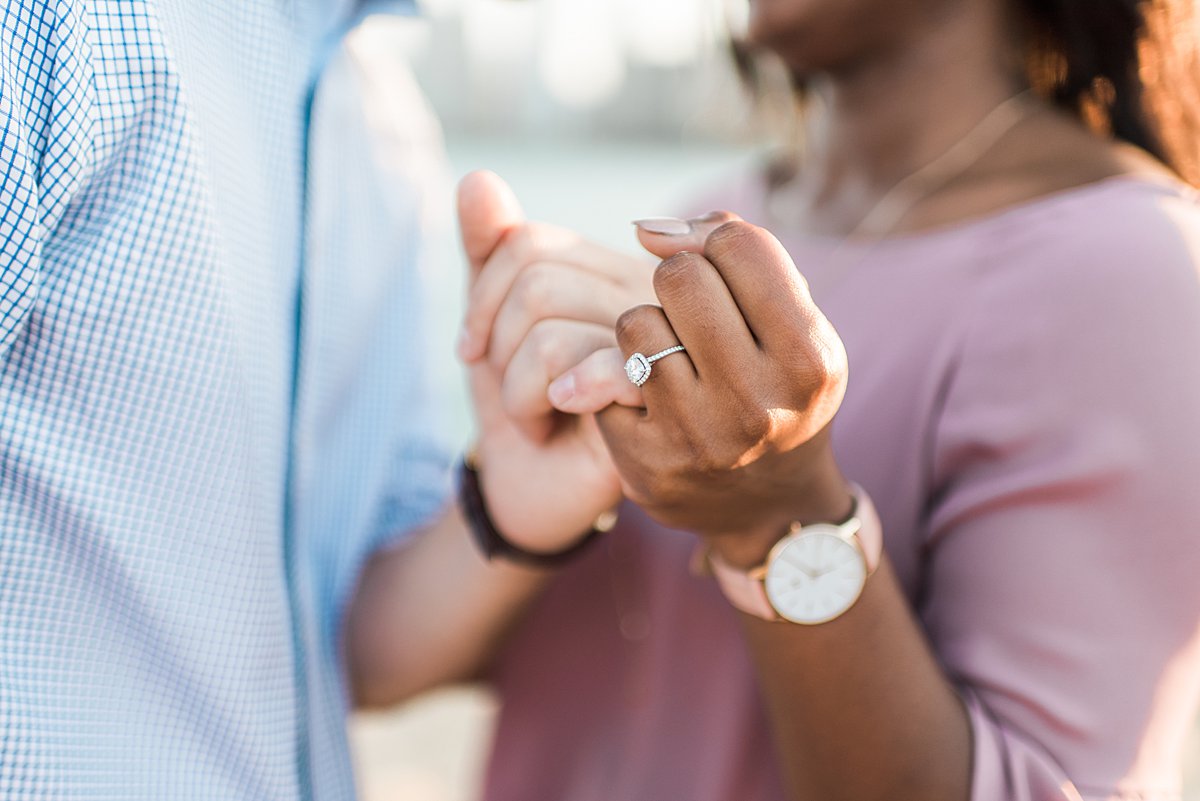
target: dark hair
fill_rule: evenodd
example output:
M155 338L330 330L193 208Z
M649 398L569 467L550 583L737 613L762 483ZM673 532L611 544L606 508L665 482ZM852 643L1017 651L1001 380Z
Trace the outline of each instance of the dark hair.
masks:
M1029 78L1036 91L1099 131L1142 148L1166 163L1188 182L1200 186L1200 30L1197 26L1194 0L1015 0L1027 24Z

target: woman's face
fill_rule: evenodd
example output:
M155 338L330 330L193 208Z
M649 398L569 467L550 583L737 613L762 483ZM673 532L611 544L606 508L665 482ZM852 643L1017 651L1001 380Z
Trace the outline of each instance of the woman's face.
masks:
M919 38L922 26L929 25L941 15L977 2L977 0L749 0L751 9L749 36L750 40L777 52L793 70L802 75L844 67L880 50Z

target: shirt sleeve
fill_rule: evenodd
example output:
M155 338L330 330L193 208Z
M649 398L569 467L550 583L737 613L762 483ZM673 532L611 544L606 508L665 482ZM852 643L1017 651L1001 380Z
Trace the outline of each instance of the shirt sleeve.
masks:
M7 72L0 64L0 360L6 357L33 306L37 293L37 278L41 256L41 242L37 183L27 136L22 131L17 111L13 106L13 95L5 90L9 82Z
M346 113L361 129L363 163L374 170L378 195L392 228L383 252L403 254L403 272L398 277L397 307L391 316L393 327L381 334L403 344L403 355L394 357L388 367L405 375L403 403L396 411L396 433L378 513L374 519L373 548L384 548L405 542L417 530L435 521L453 500L453 466L467 436L468 408L454 347L461 310L465 272L453 245L451 177L439 121L395 44L394 29L386 19L378 18L355 29L345 40L342 56L331 69L350 108Z
M936 435L928 549L928 592L919 608L935 649L961 693L972 724L974 743L972 801L1178 798L1181 749L1193 721L1200 675L1200 507L1195 496L1200 467L1200 211L1176 198L1138 205L1110 226L1092 218L1074 239L1068 229L1033 258L994 264L980 282L969 334L947 391ZM1009 232L1017 242L992 243L1012 255L1021 233Z

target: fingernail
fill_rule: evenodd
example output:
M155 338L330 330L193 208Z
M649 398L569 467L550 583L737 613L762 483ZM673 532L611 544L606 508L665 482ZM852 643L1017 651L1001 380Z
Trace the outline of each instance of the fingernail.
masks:
M688 234L692 232L692 225L685 220L668 217L659 217L636 220L632 223L642 231L653 234L671 236L679 236Z
M552 382L548 388L548 396L551 402L556 408L560 408L574 397L576 388L576 383L574 375L568 374Z
M459 358L465 361L472 359L475 354L475 347L473 338L468 330L463 329L458 339L456 347L456 351Z
M712 222L720 219L724 219L726 215L726 212L720 211L711 211L703 215L695 218L691 222Z

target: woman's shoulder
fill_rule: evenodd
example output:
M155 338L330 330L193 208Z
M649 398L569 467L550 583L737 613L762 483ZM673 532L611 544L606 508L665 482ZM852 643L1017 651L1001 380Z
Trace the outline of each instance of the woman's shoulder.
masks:
M1067 320L1075 314L1089 315L1116 307L1172 307L1200 315L1200 192L1176 181L1138 176L1120 176L1059 193L1021 205L963 232L971 241L981 291L987 300L996 300L1012 291L1034 307L1048 307Z
M972 218L849 248L864 250L864 261L881 262L884 270L904 264L922 264L943 277L945 286L959 287L978 302L961 297L976 315L1007 314L1018 304L1028 313L1058 316L1063 323L1117 306L1151 309L1168 305L1187 315L1200 315L1200 191L1179 181L1159 174L1138 173L1110 177L1042 195ZM805 248L811 238L797 235L786 225L773 224L770 179L762 168L743 172L712 189L694 194L687 211L697 214L716 209L731 210L751 222L771 228L792 247Z
M1060 255L1075 253L1094 255L1107 254L1111 246L1119 247L1114 257L1132 248L1158 252L1191 242L1200 236L1200 192L1177 180L1141 175L1120 175L1036 198L996 213L991 220L980 220L980 227L992 242L1001 245L1001 252L1023 249Z

